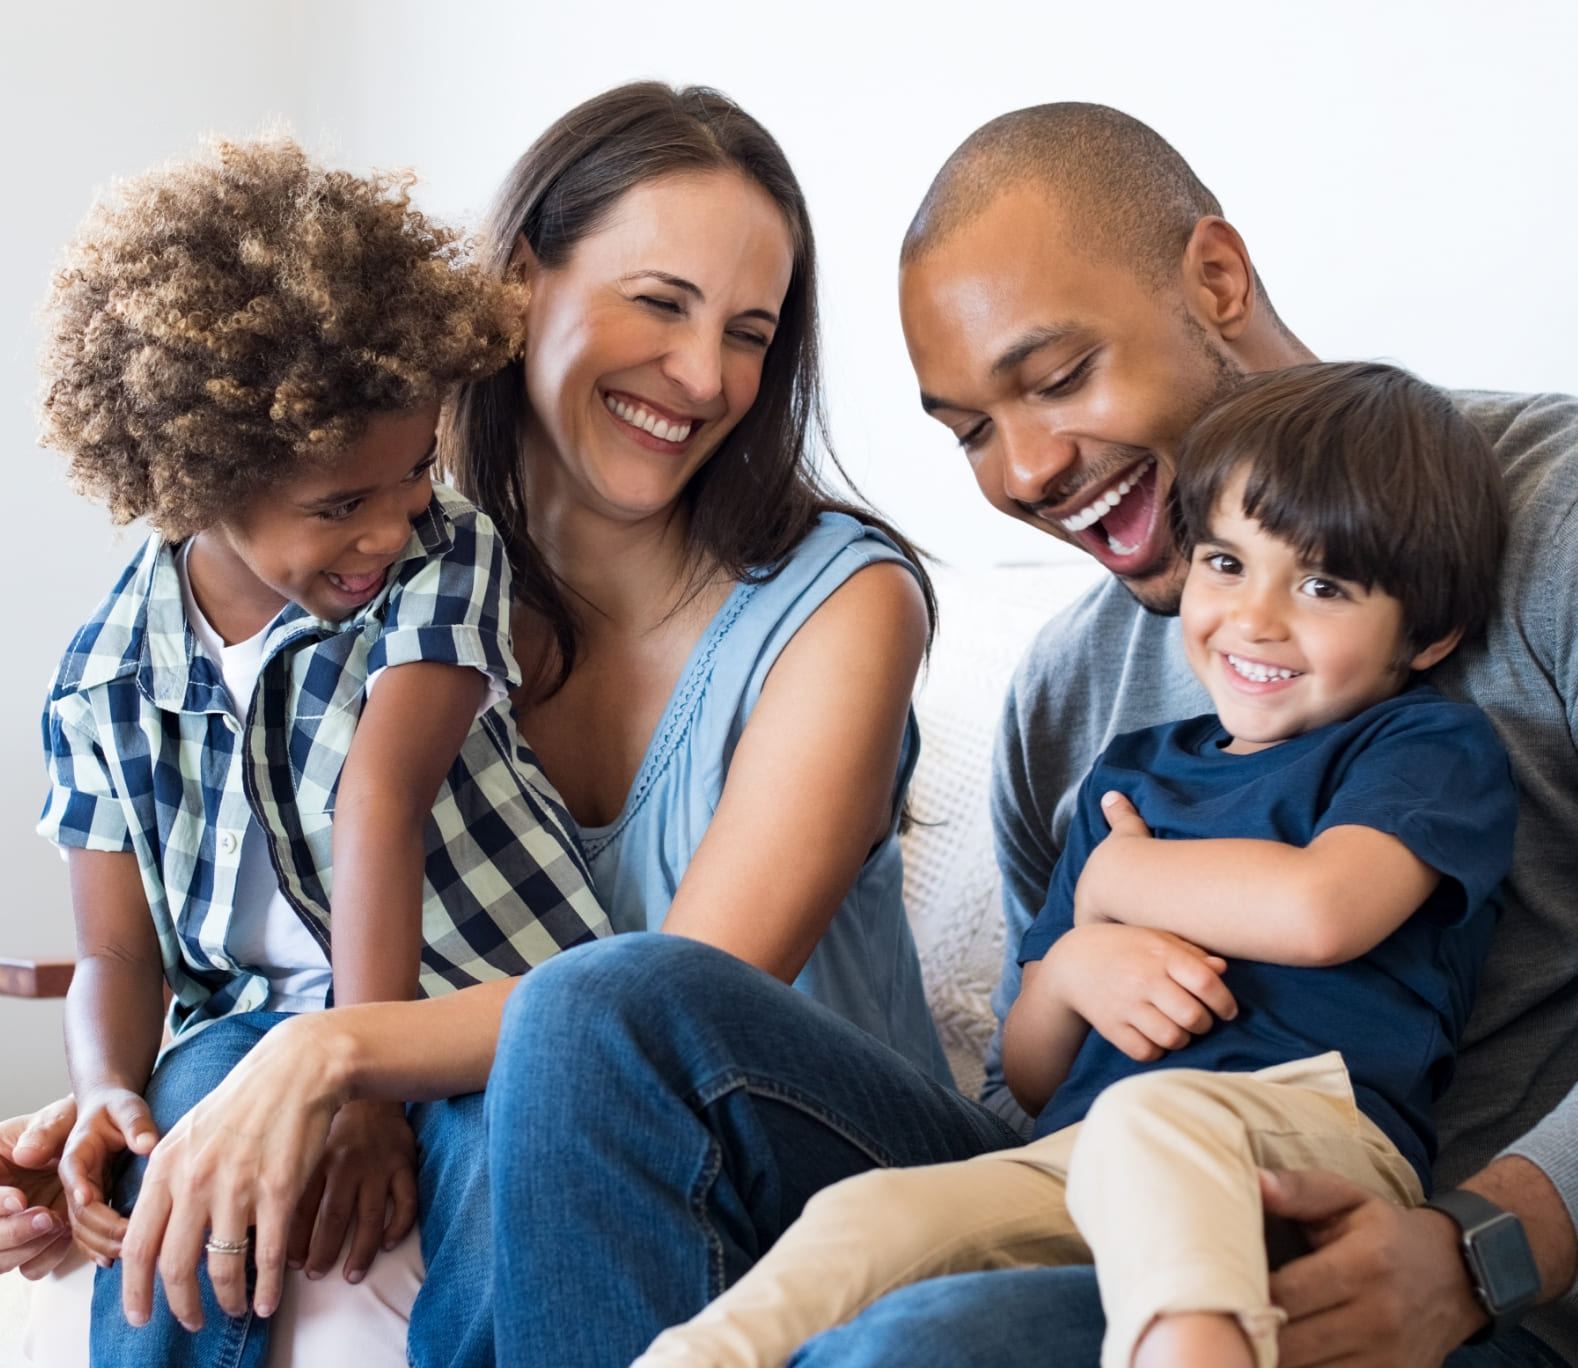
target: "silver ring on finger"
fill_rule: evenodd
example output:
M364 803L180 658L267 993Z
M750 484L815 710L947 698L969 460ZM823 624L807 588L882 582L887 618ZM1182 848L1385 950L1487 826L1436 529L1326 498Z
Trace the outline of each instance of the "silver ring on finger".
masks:
M247 1253L251 1239L245 1236L238 1240L226 1240L211 1236L206 1240L204 1248L210 1254L234 1255Z

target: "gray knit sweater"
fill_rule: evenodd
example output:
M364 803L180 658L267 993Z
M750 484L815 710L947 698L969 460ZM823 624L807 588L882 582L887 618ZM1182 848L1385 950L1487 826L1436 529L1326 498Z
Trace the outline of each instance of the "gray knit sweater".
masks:
M1578 1227L1578 627L1578 398L1460 393L1454 398L1491 441L1505 471L1511 517L1498 610L1483 641L1457 651L1430 676L1437 688L1485 708L1510 755L1521 794L1513 870L1503 888L1505 908L1451 1086L1437 1108L1440 1150L1435 1169L1437 1187L1452 1186L1504 1151L1525 1156L1550 1176ZM1008 930L1004 974L993 1003L1001 1021L1019 988L1018 943L1045 896L1068 824L1077 784L1100 751L1117 733L1210 711L1210 699L1184 663L1177 620L1145 613L1115 581L1105 583L1045 627L1016 671L1003 717L994 764L993 814ZM1560 1302L1534 1311L1525 1323L1572 1363L1578 1364L1578 1288ZM1003 1085L995 1038L988 1061L986 1101L1007 1117L1023 1120Z

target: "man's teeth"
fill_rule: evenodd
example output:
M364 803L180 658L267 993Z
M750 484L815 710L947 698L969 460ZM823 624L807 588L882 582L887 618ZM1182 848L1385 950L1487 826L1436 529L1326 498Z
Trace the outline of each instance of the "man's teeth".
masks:
M1060 525L1067 531L1072 533L1080 531L1103 518L1119 505L1124 497L1143 480L1154 464L1154 458L1145 462L1135 472L1088 505L1074 514L1059 520ZM1130 554L1139 548L1124 547L1109 537L1109 547L1120 554Z
M637 405L633 405L611 395L605 395L605 404L609 410L625 422L642 429L661 440L679 443L688 438L694 426L694 421L670 422L660 418Z
M1242 676L1254 682L1267 682L1290 679L1299 676L1302 672L1285 668L1271 667L1262 663L1228 654L1226 658L1233 669Z

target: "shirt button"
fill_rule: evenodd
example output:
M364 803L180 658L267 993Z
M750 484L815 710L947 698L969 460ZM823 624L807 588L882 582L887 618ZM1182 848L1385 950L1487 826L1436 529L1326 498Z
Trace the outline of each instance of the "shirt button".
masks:
M239 847L239 841L236 834L232 831L227 830L220 833L218 839L218 847L220 852L225 855L233 855Z

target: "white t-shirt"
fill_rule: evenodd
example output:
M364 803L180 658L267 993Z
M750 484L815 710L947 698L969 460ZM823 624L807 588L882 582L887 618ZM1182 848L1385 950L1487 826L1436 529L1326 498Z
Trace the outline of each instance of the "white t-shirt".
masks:
M322 1005L333 973L327 956L282 892L269 855L267 837L254 816L248 821L239 861L233 911L226 939L226 950L238 967L263 975L270 983L270 994L262 1009L286 1013L310 1010ZM268 628L242 642L227 647L197 605L188 577L187 559L192 543L189 539L176 558L186 616L203 649L218 665L237 718L246 718L263 660L263 647Z

